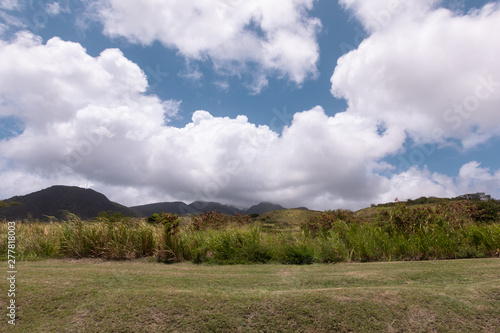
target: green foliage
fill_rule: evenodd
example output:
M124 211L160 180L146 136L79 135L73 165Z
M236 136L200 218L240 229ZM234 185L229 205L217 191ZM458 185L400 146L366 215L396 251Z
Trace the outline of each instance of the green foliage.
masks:
M314 253L313 249L304 244L284 244L282 251L282 254L280 259L281 263L285 264L300 265L308 264L312 264L314 260Z
M330 230L339 222L352 223L358 222L358 220L353 212L349 210L338 209L331 211L327 211L315 216L310 217L309 220L301 225L301 229L312 235L316 235L323 232Z
M500 221L500 201L494 200L489 200L485 201L476 201L477 208L481 211L481 214L477 216L474 216L474 220L478 222L484 222L489 223L497 221Z
M466 201L454 202L442 202L432 207L409 207L402 203L381 212L378 217L378 224L358 220L351 211L339 210L317 214L304 223L301 231L289 230L277 232L267 232L258 221L249 225L249 216L228 216L216 213L207 213L194 217L191 225L181 226L178 216L164 213L151 215L144 221L128 219L115 221L107 215L96 221L83 221L71 213L65 223L17 223L16 232L19 258L55 258L59 257L125 259L155 256L158 261L169 263L187 261L198 263L227 264L239 264L277 262L288 264L296 264L375 261L444 259L490 257L500 257L500 224L493 222L485 223L491 215L488 206L478 207L478 203ZM0 256L6 257L8 227L6 223L0 223Z
M114 223L121 222L125 222L130 220L130 217L125 216L123 213L119 212L114 212L111 211L107 212L101 212L95 220L96 221L101 222Z
M408 199L408 200L404 202L407 206L422 205L437 204L443 202L459 201L460 199L436 198L438 197L425 197L423 196L417 199ZM395 202L392 202L375 205L372 205L372 207L393 207L397 205L397 204L401 202L396 198Z
M193 262L198 263L205 262L219 264L238 264L261 263L269 262L272 258L272 253L270 248L261 241L261 230L257 227L252 227L241 230L231 228L223 230L208 230L198 231L194 233L193 251Z
M20 260L44 258L55 258L60 256L60 246L58 239L61 229L59 224L35 223L26 223L16 222L16 259ZM8 224L6 223L0 223L0 258L5 259L7 258L8 246Z
M425 197L423 196L417 199L409 199L406 201L406 205L410 206L415 205L432 204L436 204L448 201L451 199L446 199L434 197Z
M232 224L241 226L253 223L253 218L249 215L236 214L229 216L216 211L210 211L191 217L191 222L190 226L192 230L220 229L224 228Z
M62 224L62 231L59 236L60 252L65 256L80 258L88 257L95 258L99 257L109 259L130 259L153 255L156 248L156 236L153 228L142 222L138 223L116 222L117 223L101 222L87 222L81 221L77 216L72 215L69 221Z
M227 215L220 213L216 211L206 212L192 217L191 228L194 230L203 230L211 228L214 229L219 229L230 224L231 220Z
M246 215L235 213L235 214L229 217L232 224L233 223L239 225L246 225L252 223L253 223L253 219L251 215Z
M6 208L10 207L14 205L20 205L21 203L13 201L0 201L0 210Z
M458 228L474 222L483 218L484 211L479 209L475 203L464 201L448 202L450 201L442 201L435 206L409 207L404 203L398 202L392 209L380 211L378 218L379 224L384 225L388 224L393 231L398 231L410 234L418 232L432 232L438 227Z
M156 254L158 260L166 263L179 262L183 260L183 244L178 235L180 231L180 220L177 215L164 212L160 214L154 214L146 219L148 223L160 225L163 228L160 243L160 247Z
M322 263L331 263L346 262L351 260L352 256L352 252L349 252L347 245L341 238L339 234L331 231L327 237L323 237L316 239L313 245L315 256L315 262Z
M161 214L155 213L147 217L146 220L147 223L156 224L174 224L179 218L177 214L174 214L162 212Z

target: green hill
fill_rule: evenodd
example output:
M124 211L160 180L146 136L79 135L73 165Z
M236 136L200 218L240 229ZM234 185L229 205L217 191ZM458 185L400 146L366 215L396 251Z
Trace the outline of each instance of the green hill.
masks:
M264 230L269 231L275 231L277 232L295 230L299 230L301 223L307 221L312 217L321 214L321 212L312 210L302 209L287 209L281 210L268 212L260 215L256 218L256 222L260 222Z

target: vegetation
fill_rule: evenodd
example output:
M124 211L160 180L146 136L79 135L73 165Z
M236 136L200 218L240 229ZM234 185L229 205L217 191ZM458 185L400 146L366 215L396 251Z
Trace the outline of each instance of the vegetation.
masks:
M499 260L485 257L500 257L500 223L498 202L449 201L410 205L399 202L387 207L372 207L356 212L345 210L318 212L299 209L271 212L252 217L240 215L228 216L213 212L187 217L164 213L151 215L144 220L105 212L92 221L84 221L70 213L64 223L16 222L16 268L21 274L17 282L15 332L136 332L151 331L284 332L421 331L494 332L500 325ZM7 259L7 223L0 223L0 258ZM474 260L426 261L420 260L482 258ZM0 299L0 306L6 308L8 300L5 293ZM335 265L319 265L313 263L340 263ZM264 265L238 265L252 263L268 263Z
M168 265L142 260L112 262L93 259L22 261L16 265L20 274L17 283L16 310L16 328L1 324L0 331L29 332L336 332L497 332L500 325L500 287L498 283L500 260L491 259L323 265L299 266L277 264L216 266L187 263ZM5 292L0 297L0 307L6 309L8 298Z
M16 205L17 205L21 204L19 202L9 201L0 201L0 210L6 208Z
M286 228L278 222L284 211L274 212L280 216L260 215L255 221L249 216L237 215L229 216L214 212L210 212L191 217L190 221L183 224L178 216L166 213L153 215L144 220L127 218L113 214L103 214L94 221L86 222L71 214L65 223L17 223L17 246L19 259L48 258L101 258L118 260L151 257L166 263L189 261L196 263L229 264L241 264L275 262L289 264L415 260L500 257L500 227L497 202L476 203L465 201L443 201L437 204L425 206L407 206L404 202L388 208L372 208L372 216L360 214L345 210L318 212L291 210L291 214L303 217L306 213L309 219L286 224ZM6 236L0 237L0 256L5 259L7 255ZM0 236L7 235L7 224L0 224Z

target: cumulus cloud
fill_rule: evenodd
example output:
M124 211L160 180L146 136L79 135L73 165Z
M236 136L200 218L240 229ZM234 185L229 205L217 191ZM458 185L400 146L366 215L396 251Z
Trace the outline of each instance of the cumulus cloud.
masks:
M257 73L249 85L254 92L258 92L267 85L266 76L285 77L299 85L309 78L314 78L319 74L316 67L319 57L319 51L316 36L321 26L319 19L308 16L308 11L313 7L313 0L290 1L286 0L269 1L265 0L251 1L240 0L229 2L221 0L207 2L198 0L179 0L166 2L146 0L103 0L91 2L91 9L104 26L104 33L111 37L123 37L134 43L148 45L155 41L159 41L167 47L177 49L186 59L199 60L210 60L219 72L237 75L248 73Z
M342 195L353 200L360 196L367 198L376 192L382 179L370 172L379 158L398 149L404 137L403 132L395 130L379 134L377 123L354 115L340 114L329 118L321 107L295 114L292 124L281 133L276 133L267 126L251 124L244 115L234 119L212 116L208 111L195 111L190 123L181 128L166 126L164 119L167 112L174 114L180 106L180 101L162 101L153 95L146 95L147 81L144 72L116 49L106 49L97 57L89 56L80 44L53 38L43 44L41 39L24 31L13 41L0 43L0 74L4 79L0 85L1 97L0 115L19 118L26 128L20 135L0 142L4 160L3 175L13 178L29 173L35 187L45 182L67 182L71 175L85 179L96 186L137 187L148 193L156 192L159 199L164 196L187 200L223 200L241 204L263 200L272 200L290 204L309 203L316 205L325 203L326 198L337 198ZM129 198L128 203L138 203L142 198Z
M433 141L442 144L455 139L460 140L464 148L472 148L500 134L500 61L500 44L492 42L491 35L494 31L500 31L500 3L490 3L481 8L465 14L438 7L439 1L432 0L390 1L341 0L341 4L351 11L370 35L354 50L340 58L331 79L333 96L347 99L350 112L381 121L388 127L402 128L418 143Z
M62 41L58 38L51 38L44 46L40 39L27 32L21 32L13 42L0 42L0 75L3 79L0 83L1 99L0 116L13 116L24 122L25 130L21 135L6 142L2 142L2 149L4 156L29 165L45 167L78 149L79 143L95 133L111 137L120 136L134 140L138 140L144 136L144 132L151 130L163 123L164 113L175 109L175 104L167 105L154 96L143 95L147 85L146 77L139 67L124 57L120 50L114 49L106 49L96 58L89 56L80 44Z
M212 116L209 111L199 110L193 113L191 122L180 128L168 126L168 119L178 112L182 101L164 101L149 93L145 73L117 49L107 49L94 58L79 44L52 38L45 43L31 33L21 32L12 41L0 41L0 77L6 78L0 82L0 116L13 117L22 122L24 130L18 135L0 141L0 177L5 180L0 195L4 198L33 191L54 184L89 186L101 191L114 200L130 205L173 200L212 200L246 206L262 201L273 201L289 207L304 206L317 209L348 208L361 208L373 202L407 194L460 194L459 190L472 189L486 183L492 194L498 193L500 171L493 172L473 163L465 165L456 178L430 173L424 169L415 169L387 178L376 173L391 167L382 161L386 155L398 153L406 138L405 132L395 126L382 130L380 121L356 112L344 112L329 117L320 106L294 114L291 124L278 133L268 126L252 124L244 115L233 118Z

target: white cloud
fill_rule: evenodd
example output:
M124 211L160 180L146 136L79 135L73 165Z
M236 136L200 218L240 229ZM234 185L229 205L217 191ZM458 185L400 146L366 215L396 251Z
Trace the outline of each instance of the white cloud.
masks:
M437 8L438 1L376 1L342 0L342 4L353 11L370 35L354 50L340 58L332 78L332 93L337 97L347 99L349 106L348 111L382 121L389 127L397 127L405 130L418 142L433 142L442 143L448 139L460 139L464 148L471 148L500 133L500 61L500 44L492 42L491 35L494 31L500 31L500 3L489 3L481 9L464 15L442 8Z
M430 10L434 8L441 0L372 0L368 1L358 0L339 0L339 4L353 13L363 26L367 32L373 33L378 30L384 29L398 21L411 20L425 17Z
M0 77L6 78L0 82L0 116L14 116L24 121L25 131L18 136L0 142L0 177L7 180L0 191L0 197L6 198L18 194L28 193L53 184L89 186L101 191L114 200L130 205L169 200L214 200L246 206L261 201L273 201L289 207L302 206L319 209L346 208L360 208L383 199L418 193L458 194L459 189L471 189L485 183L493 194L498 193L499 171L494 174L474 163L464 166L456 179L416 169L387 178L375 173L389 167L380 160L399 151L405 139L405 132L393 126L380 134L380 122L351 111L328 116L320 106L295 114L291 124L278 133L266 126L251 124L247 117L214 117L209 112L200 110L193 113L191 122L181 128L169 126L164 119L177 115L181 101L162 101L157 96L145 94L148 89L146 76L137 65L129 60L117 49L106 49L97 57L90 56L80 44L53 38L43 44L41 39L25 31L9 42L0 41Z
M422 196L449 197L454 197L468 193L485 192L497 198L500 198L500 170L492 171L487 168L481 168L479 162L473 161L462 166L457 177L452 177L437 173L432 173L425 167L423 168L413 167L406 171L395 175L386 181L388 190L377 198L377 202L390 202L397 198L400 200L415 199Z
M157 97L143 95L148 83L144 74L137 65L131 62L117 49L107 49L96 58L90 57L80 44L63 41L57 38L51 38L44 46L40 39L24 31L12 43L0 42L0 75L3 79L0 83L1 98L0 109L0 116L16 116L24 122L26 129L22 135L2 143L3 154L20 162L43 167L49 167L52 161L61 159L65 154L69 154L79 147L79 143L86 140L86 135L96 132L110 136L115 135L133 139L139 139L144 136L144 132L156 127L163 122L165 110L163 104ZM114 130L108 133L111 126Z
M500 169L493 173L492 174L489 168L482 168L480 162L473 161L466 164L460 169L459 174L459 185L462 189L467 189L468 193L483 192L494 193L496 194L500 192Z
M313 7L313 0L299 0L295 1L281 0L270 1L266 0L250 1L240 0L228 2L223 0L210 1L192 0L178 0L166 2L147 0L104 0L91 2L90 8L104 25L104 33L111 37L124 37L133 42L147 45L157 40L167 47L176 49L189 60L210 60L219 72L234 75L257 72L255 84L251 83L252 90L258 93L268 83L261 78L269 75L287 78L299 85L309 78L314 78L319 74L316 67L319 57L319 51L316 36L321 26L320 20L308 16L308 11Z

